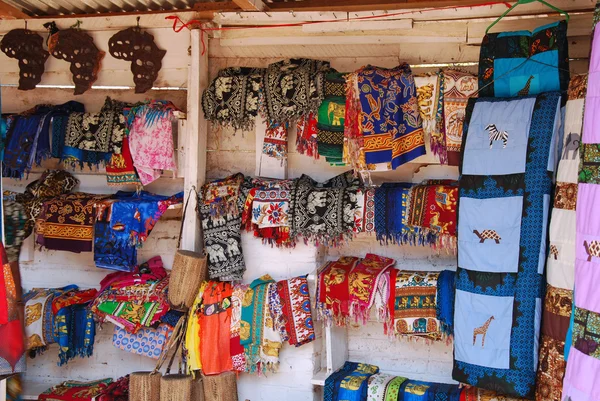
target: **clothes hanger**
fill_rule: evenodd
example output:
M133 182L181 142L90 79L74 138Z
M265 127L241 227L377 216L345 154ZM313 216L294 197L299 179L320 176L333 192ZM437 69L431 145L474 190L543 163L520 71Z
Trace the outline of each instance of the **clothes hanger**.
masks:
M511 11L519 5L523 4L527 4L535 2L541 3L552 9L560 14L565 15L567 23L570 18L569 14L565 11L556 7L549 3L543 0L518 0L516 3L496 19L492 24L488 26L485 33L487 35L490 29L495 25Z

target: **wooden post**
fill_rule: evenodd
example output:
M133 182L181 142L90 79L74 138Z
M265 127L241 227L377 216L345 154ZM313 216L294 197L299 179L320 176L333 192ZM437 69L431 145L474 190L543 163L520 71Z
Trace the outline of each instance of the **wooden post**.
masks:
M208 85L208 46L203 48L201 35L204 33L199 29L193 29L191 33L191 63L189 70L187 106L187 133L184 146L184 182L185 200L194 186L198 192L206 179L206 153L208 125L201 110L201 97L204 90ZM199 252L202 248L201 224L195 212L198 199L192 194L185 220L181 248L187 250Z

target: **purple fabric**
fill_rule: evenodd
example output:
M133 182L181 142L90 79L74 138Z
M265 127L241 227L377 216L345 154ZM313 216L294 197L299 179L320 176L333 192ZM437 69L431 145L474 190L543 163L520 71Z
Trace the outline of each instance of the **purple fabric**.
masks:
M593 46L591 55L586 98L585 106L584 129L582 142L587 144L600 143L600 29L595 29L593 40Z
M576 349L571 348L567 365L566 373L563 385L563 400L580 401L596 401L600 399L600 360L586 355Z

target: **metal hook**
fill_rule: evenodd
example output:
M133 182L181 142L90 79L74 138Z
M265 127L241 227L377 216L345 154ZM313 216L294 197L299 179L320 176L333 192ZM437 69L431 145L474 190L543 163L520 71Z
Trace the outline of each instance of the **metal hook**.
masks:
M296 17L296 16L293 10L290 10L290 11L294 18Z
M28 23L27 19L24 20L25 24L25 30L29 29L28 28Z
M334 18L337 19L337 17L335 13L333 13Z
M270 18L272 17L272 15L265 11L263 11L265 14L266 15Z
M142 17L138 16L137 15L136 21L138 30L140 27L140 18Z

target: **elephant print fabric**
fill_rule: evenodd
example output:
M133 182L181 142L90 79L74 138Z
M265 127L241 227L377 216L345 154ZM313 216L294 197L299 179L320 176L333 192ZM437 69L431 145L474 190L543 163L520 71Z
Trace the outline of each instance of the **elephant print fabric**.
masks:
M439 340L442 336L440 324L437 318L436 305L437 307L437 283L440 272L421 272L399 271L397 276L395 285L394 304L394 332L396 336L410 336L414 338L421 338L427 340Z
M453 378L459 382L517 397L534 398L543 297L546 284L543 275L547 256L546 237L551 200L552 178L557 158L558 117L560 112L560 93L553 92L538 95L513 98L488 98L470 99L466 111L462 156L461 177L459 181L458 241L458 264L456 283ZM494 137L490 126L496 130ZM497 146L499 141L507 146Z
M241 280L245 269L245 265L241 242L241 229L243 204L245 197L242 193L248 194L243 188L242 180L238 180L235 185L229 185L231 178L206 184L216 188L215 194L227 192L227 196L207 196L199 201L205 248L208 258L207 262L210 280L228 281ZM228 190L218 189L227 186ZM207 190L203 190L202 194L207 194Z

